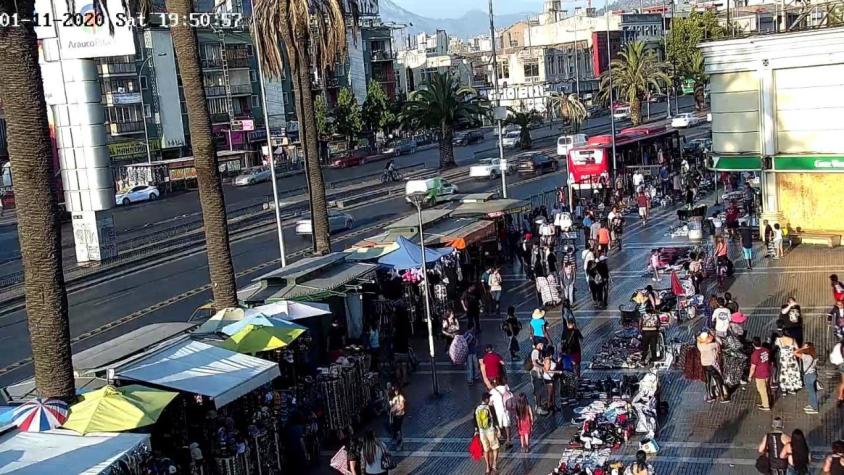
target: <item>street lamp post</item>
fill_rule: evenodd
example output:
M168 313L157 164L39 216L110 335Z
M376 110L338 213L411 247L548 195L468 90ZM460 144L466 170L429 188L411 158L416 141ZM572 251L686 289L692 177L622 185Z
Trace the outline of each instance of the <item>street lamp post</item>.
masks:
M282 268L286 266L286 254L283 234L282 219L281 219L277 180L269 119L264 81L264 77L261 59L260 41L256 39L254 42L259 76L260 90L263 102L262 105L267 143L268 162L271 172L271 176L274 206L280 257L280 263ZM313 228L315 216L311 215L311 223Z
M496 97L496 107L500 108L501 104L499 92L498 79L497 57L495 37L493 9L493 1L489 0L489 9L490 35L492 55L493 81L494 93ZM497 121L499 160L499 167L502 183L502 197L507 199L507 187L506 180L507 164L504 157L502 130L502 119L499 117Z
M413 203L417 208L419 229L418 233L420 242L421 252L421 262L423 278L423 293L425 301L425 307L427 323L429 348L429 353L432 371L432 387L434 397L439 395L434 348L434 343L432 317L430 302L430 295L428 281L426 255L424 240L422 212L422 205L426 198L427 194L423 192L410 193L409 197Z
M616 131L613 107L613 88L611 64L610 28L610 19L609 0L605 0L605 9L607 17L606 23L607 29L606 33L607 53L607 65L609 88L610 117L611 121L611 142L613 171L612 174L612 182L613 184L617 174L616 163Z
M140 94L142 110L142 119L143 125L147 159L149 164L151 164L151 152L149 142L149 138L148 129L145 111L145 106L143 93L142 90ZM138 87L140 91L141 79L143 70L155 56L161 57L167 54L163 52L159 52L154 56L149 56L145 58L140 67L137 74L138 80ZM150 169L148 173L152 173Z
M662 4L663 36L665 55L666 62L668 59L667 31L666 9L667 10L666 2L667 1L663 0ZM667 109L666 118L670 119L672 115L671 114L671 85L667 85L666 96L666 102Z

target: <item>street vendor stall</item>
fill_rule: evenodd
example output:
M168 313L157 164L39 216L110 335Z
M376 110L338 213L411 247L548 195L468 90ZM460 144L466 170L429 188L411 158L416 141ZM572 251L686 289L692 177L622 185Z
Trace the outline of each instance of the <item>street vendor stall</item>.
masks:
M213 346L203 342L181 339L154 350L123 365L118 365L109 370L110 379L142 382L179 391L207 397L219 408L271 381L279 375L279 369L275 363Z
M146 463L150 454L150 438L149 434L123 433L104 433L81 436L69 430L52 430L39 433L13 431L0 436L0 474L31 475L61 474L96 475L141 475L145 473Z

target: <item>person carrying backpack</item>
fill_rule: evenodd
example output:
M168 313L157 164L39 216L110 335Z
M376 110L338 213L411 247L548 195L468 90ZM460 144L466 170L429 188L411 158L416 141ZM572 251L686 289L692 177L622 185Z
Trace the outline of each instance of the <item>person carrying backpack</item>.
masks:
M506 380L503 376L499 378L495 378L492 382L493 387L490 391L490 403L494 409L500 433L504 434L505 448L512 448L510 428L514 418L515 404L516 400L508 385L506 384Z
M499 447L498 434L498 423L495 412L490 404L490 393L483 393L480 404L475 408L473 420L475 428L475 434L478 435L484 452L484 459L486 466L486 475L497 470L497 460Z

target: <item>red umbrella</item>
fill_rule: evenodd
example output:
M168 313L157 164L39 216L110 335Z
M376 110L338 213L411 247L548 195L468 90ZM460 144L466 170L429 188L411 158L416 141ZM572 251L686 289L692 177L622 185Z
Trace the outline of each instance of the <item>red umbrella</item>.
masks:
M680 280L675 271L672 271L671 276L671 288L673 293L677 296L681 296L685 295L685 290L683 286L680 281Z

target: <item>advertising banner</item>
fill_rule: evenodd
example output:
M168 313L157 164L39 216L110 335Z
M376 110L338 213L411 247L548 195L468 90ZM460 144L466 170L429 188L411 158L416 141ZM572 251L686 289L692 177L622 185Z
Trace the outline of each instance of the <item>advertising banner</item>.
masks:
M81 0L74 2L66 2L62 1L52 2L55 13L53 17L61 45L62 59L84 59L135 54L135 45L132 31L128 21L118 19L118 14L123 14L124 10L120 0L106 0L108 13L95 11L94 0ZM74 3L72 12L68 7L68 3ZM113 34L110 30L109 22L113 28Z

